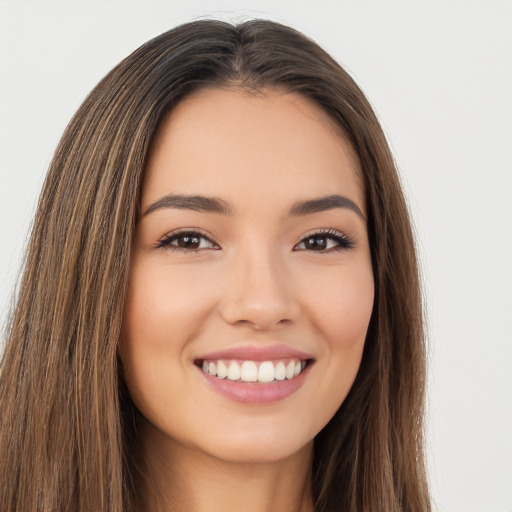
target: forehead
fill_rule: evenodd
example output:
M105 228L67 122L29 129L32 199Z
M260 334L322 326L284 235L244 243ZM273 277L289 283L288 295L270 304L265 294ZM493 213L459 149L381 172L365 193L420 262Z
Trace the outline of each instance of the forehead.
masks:
M235 200L242 195L246 203L252 196L257 203L265 198L269 201L276 196L285 201L287 195L296 200L339 193L347 194L364 210L359 162L352 147L332 120L322 109L300 94L266 90L256 93L237 88L200 91L183 100L166 118L159 129L152 147L143 186L143 205L167 193L201 194Z

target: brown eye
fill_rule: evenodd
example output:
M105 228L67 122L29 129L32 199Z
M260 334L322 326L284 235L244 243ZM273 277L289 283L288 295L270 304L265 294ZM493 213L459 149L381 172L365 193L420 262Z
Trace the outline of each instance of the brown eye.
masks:
M314 236L306 238L303 242L302 242L304 246L305 249L310 250L325 250L327 247L327 241L325 237L323 236Z
M206 236L197 232L180 232L175 234L165 235L159 242L156 248L162 248L174 250L195 251L206 249L219 249L219 247Z
M199 249L201 241L200 237L193 235L183 235L175 239L176 245L181 248L190 249Z
M304 250L318 252L324 252L328 253L334 251L339 251L349 249L354 246L354 241L352 240L342 233L334 230L330 230L325 232L314 233L306 237L298 244L294 248L294 250Z

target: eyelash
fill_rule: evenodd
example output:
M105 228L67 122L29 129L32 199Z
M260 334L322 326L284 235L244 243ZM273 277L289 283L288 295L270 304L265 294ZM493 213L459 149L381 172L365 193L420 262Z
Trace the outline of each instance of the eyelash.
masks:
M293 250L308 250L306 249L298 249L298 246L304 243L308 240L319 239L324 239L334 241L337 245L333 247L316 251L312 250L309 252L316 252L324 254L334 252L338 252L351 249L355 244L354 240L335 229L327 229L329 230L315 231L306 235L298 244L294 246ZM215 247L208 247L208 249L218 250L220 247L212 241L210 237L198 230L185 230L166 234L157 243L156 248L162 248L166 250L186 252L187 253L196 253L207 248L193 248L179 247L171 244L175 241L185 237L195 238L199 239L199 244L205 240Z
M311 250L311 252L317 252L323 254L334 252L339 252L351 249L355 246L355 241L346 235L339 231L334 229L330 229L326 230L316 231L306 235L294 248L294 250L299 250L301 249L296 249L300 244L304 243L307 239L322 238L327 240L331 240L337 243L337 245L333 247L327 249L316 251Z
M187 236L192 238L196 238L200 240L200 244L204 239L214 246L216 246L211 249L219 249L218 245L210 239L210 237L198 230L184 230L167 234L162 237L158 242L156 248L162 248L166 250L187 252L188 253L196 253L205 248L189 248L179 247L171 245L173 241L178 240Z

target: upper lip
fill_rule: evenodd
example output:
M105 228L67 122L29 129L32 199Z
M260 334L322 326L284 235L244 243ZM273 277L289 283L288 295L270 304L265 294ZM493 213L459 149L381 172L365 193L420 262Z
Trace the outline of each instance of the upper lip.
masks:
M280 359L298 359L302 360L313 359L312 355L283 344L276 344L265 346L252 346L254 345L233 347L226 349L207 353L197 358L197 360L239 360L266 361Z

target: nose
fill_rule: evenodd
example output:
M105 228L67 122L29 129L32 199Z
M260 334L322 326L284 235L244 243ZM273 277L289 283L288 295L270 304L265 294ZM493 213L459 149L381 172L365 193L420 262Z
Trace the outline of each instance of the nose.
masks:
M255 330L270 330L286 324L294 323L300 317L300 306L295 293L293 279L285 261L269 250L259 250L257 251L247 251L243 254L234 257L229 266L229 277L225 283L225 293L221 308L221 315L226 322L232 325L246 325Z

